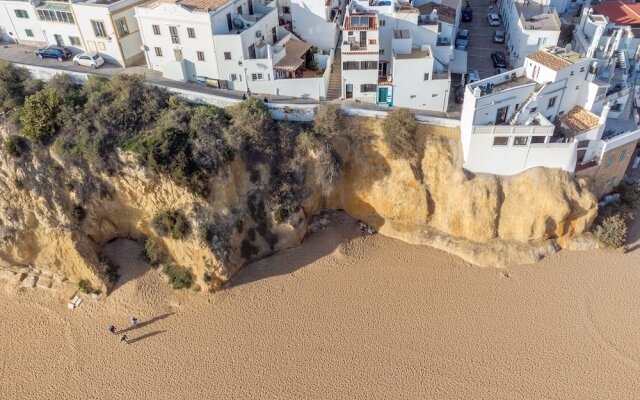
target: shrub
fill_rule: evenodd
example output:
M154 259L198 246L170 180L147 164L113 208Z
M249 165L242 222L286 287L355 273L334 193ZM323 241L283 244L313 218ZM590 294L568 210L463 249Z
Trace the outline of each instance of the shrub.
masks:
M52 136L56 133L61 124L61 119L60 115L63 105L63 99L60 94L51 89L44 89L26 98L25 103L20 116L21 130L24 135L37 140L42 140Z
M627 234L627 223L624 217L620 215L612 215L602 220L600 224L595 227L594 234L602 243L608 247L617 248L621 246L625 243Z
M169 278L169 282L174 289L179 289L188 288L192 286L193 280L193 276L191 272L186 268L181 266L173 265L165 265L161 271Z
M87 294L91 294L96 293L94 294L99 294L99 291L94 289L89 281L83 279L78 282L78 290L83 293Z
M615 192L620 193L620 200L629 207L634 208L638 205L638 201L640 200L640 186L637 182L627 180L624 180L616 187Z
M159 243L152 239L146 238L144 246L144 255L149 264L155 267L159 265L166 258L166 254L163 248Z
M325 195L329 195L332 191L336 181L340 177L342 170L341 162L338 156L331 148L327 142L318 149L315 164L315 169L316 183Z
M313 126L315 131L320 134L331 137L339 134L341 131L343 123L343 116L338 106L333 104L320 106L314 119Z
M412 113L406 109L398 109L388 114L382 123L383 139L389 149L391 158L406 159L411 159L417 157L418 153L417 132L418 125Z
M25 83L29 78L28 70L16 68L11 64L5 61L0 61L0 113L12 110L22 105L24 100L25 92Z
M118 271L119 267L114 263L103 255L99 257L101 262L100 267L103 273L107 278L110 283L115 283L120 277Z
M267 152L270 147L274 128L274 124L263 102L264 101L252 97L244 101L228 108L229 115L233 118L231 124L226 131L227 139L234 147L239 148L243 146L250 150L263 152Z
M151 225L160 236L170 236L174 239L183 239L190 234L191 230L190 224L182 212L175 210L165 210L155 215L151 222Z
M78 204L74 204L76 205L73 205L70 211L70 218L74 224L78 225L82 223L82 222L86 217L86 212L84 208Z
M28 146L26 141L23 137L16 135L9 135L5 140L3 144L3 148L6 153L11 156L16 158L19 157L27 150Z

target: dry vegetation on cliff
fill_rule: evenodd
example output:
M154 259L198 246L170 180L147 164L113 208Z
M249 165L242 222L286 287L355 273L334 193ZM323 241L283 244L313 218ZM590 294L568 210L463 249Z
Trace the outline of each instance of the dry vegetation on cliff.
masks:
M512 262L529 262L570 243L572 238L588 229L596 213L595 199L586 188L563 171L535 169L515 177L473 176L463 171L457 131L418 124L409 113L394 113L385 121L343 117L335 106L321 107L313 123L274 122L261 100L253 98L223 110L209 105L191 105L143 83L141 77L121 74L110 80L92 77L84 86L75 85L64 74L44 83L30 80L24 72L0 63L0 101L5 117L2 149L12 156L0 165L2 236L0 258L10 265L44 264L77 280L84 279L96 290L107 290L113 278L112 268L99 257L102 246L117 236L144 239L146 256L152 263L187 268L195 288L217 288L247 262L279 250L298 245L305 236L309 217L324 209L342 209L388 235L451 250L470 261L485 265L501 265Z

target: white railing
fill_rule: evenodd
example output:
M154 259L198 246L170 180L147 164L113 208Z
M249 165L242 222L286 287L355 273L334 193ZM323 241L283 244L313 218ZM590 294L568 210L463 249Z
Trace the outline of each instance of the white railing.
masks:
M483 134L506 135L541 135L550 136L554 133L555 126L527 125L526 126L520 125L511 126L509 125L486 125L482 126L472 126L472 134Z

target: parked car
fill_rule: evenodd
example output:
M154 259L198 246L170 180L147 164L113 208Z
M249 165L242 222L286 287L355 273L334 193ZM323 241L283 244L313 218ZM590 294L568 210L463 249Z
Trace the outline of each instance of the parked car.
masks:
M457 85L455 89L455 102L459 104L463 103L464 101L464 86L460 85Z
M47 46L49 47L42 48L35 51L35 54L40 58L55 58L61 61L69 59L72 55L71 51L68 48L59 46Z
M493 41L495 43L505 43L505 32L501 30L497 30L494 32Z
M508 69L504 68L497 68L495 69L496 75L499 75L509 71Z
M500 24L501 24L499 15L495 13L490 13L487 15L487 19L490 26L500 26Z
M471 84L480 80L480 76L478 71L476 70L472 70L467 73L466 80L466 84Z
M96 69L104 64L104 60L98 53L94 52L86 52L76 55L73 59L73 63L76 65L80 65L90 67Z
M471 8L467 6L462 12L462 18L461 16L462 21L467 22L471 22L473 18L473 12Z
M455 46L456 44L456 49L462 50L466 50L468 45L469 37L469 31L465 29L459 31L456 41Z
M491 58L493 62L495 68L507 68L506 57L504 53L499 51L500 52L494 52L491 54Z

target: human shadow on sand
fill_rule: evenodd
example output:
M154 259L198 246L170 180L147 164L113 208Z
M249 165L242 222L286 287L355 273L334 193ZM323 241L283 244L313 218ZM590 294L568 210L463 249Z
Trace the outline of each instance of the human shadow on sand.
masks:
M363 235L359 228L358 221L350 217L345 212L330 212L321 214L315 218L325 218L329 220L328 229L310 233L303 241L304 250L294 248L281 251L256 261L245 266L224 286L224 290L230 290L235 287L272 277L290 274L332 253L341 246L345 246L353 240Z
M148 320L140 322L135 326L132 326L128 328L122 330L117 333L124 333L139 329L152 324L160 320L167 318L175 313L166 313L161 315L160 315Z
M163 331L156 331L150 332L141 336L134 338L133 338L129 340L129 344L132 344L149 338L163 333L167 331L161 330Z

